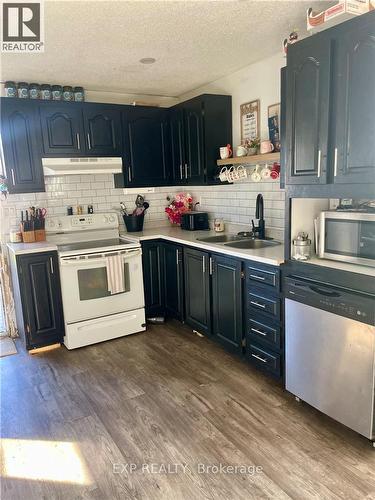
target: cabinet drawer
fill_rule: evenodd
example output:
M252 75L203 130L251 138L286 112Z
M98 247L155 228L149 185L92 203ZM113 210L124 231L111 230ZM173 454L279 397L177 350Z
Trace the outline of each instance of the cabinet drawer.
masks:
M248 282L253 284L254 283L263 284L275 288L278 292L279 288L279 270L275 269L261 269L257 267L247 266L246 270L246 274Z
M257 321L249 317L248 322L247 334L254 340L261 342L265 342L269 344L274 348L280 348L280 327L276 325L270 325L266 324L266 321Z
M280 355L259 347L259 346L251 343L248 347L248 357L249 361L262 369L271 373L276 376L281 377L281 372Z
M279 320L280 314L280 298L264 297L260 292L254 293L248 293L247 299L248 307L255 310L270 314Z

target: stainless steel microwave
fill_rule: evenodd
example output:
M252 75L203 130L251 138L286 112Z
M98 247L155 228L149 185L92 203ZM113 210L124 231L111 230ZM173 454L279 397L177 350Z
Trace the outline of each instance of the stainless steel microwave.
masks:
M334 260L342 261L375 267L375 213L356 212L346 211L325 211L320 213L319 230L319 257Z

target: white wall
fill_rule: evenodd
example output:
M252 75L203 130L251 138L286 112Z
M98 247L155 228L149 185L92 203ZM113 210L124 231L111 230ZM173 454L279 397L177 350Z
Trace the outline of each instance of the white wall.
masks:
M286 63L280 49L280 53L251 65L244 68L230 75L208 84L180 97L180 101L205 93L227 94L232 95L233 129L233 146L240 144L240 105L256 99L260 99L260 105L261 121L260 125L261 131L261 139L268 139L267 106L280 102L280 70Z

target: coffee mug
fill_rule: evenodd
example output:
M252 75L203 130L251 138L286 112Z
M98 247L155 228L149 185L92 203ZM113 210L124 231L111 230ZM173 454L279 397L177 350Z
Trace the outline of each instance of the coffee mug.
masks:
M256 165L255 169L251 175L251 180L255 182L260 182L262 178L261 179L261 174L259 172L260 165Z
M232 145L228 144L224 147L220 147L220 155L221 159L227 159L231 157L232 155L232 151L231 146Z
M271 174L271 168L270 168L267 163L263 168L261 172L261 178L265 180L270 178Z
M236 149L236 156L239 157L246 156L248 152L246 147L241 145L238 145Z
M274 180L278 178L280 174L280 164L276 162L274 162L272 167L270 175L273 180L274 178Z
M221 182L223 182L227 181L227 170L228 170L226 166L222 167L219 174L219 178Z
M274 151L274 146L270 140L264 140L266 141L262 141L260 145L260 153L262 154L269 153L273 151Z

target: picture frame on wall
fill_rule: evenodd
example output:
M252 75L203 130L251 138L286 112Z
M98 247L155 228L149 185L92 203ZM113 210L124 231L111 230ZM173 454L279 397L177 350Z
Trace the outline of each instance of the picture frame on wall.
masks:
M261 100L257 99L240 105L241 134L241 142L243 143L247 140L252 140L260 137L259 123L260 121L260 101Z
M279 129L280 125L280 103L276 103L268 106L268 119L269 139L273 145L275 153L280 151L280 133Z

